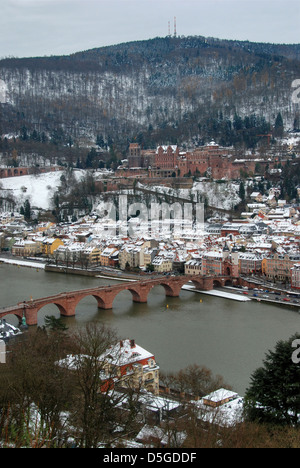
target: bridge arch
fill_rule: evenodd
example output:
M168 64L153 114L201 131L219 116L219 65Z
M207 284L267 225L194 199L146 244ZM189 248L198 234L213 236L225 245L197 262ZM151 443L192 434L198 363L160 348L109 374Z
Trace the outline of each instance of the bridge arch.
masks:
M55 305L59 312L59 314L65 316L65 315L69 315L67 309L60 303L56 301L55 301L44 304L40 304L40 305L36 307L36 313L38 318L39 311L40 313L45 307Z
M52 316L56 318L60 318L61 316L66 315L63 313L63 309L56 304L54 303L49 303L51 304L46 304L41 306L37 311L36 309L36 319L37 325L43 325L45 320L46 316Z
M67 299L66 303L63 307L61 314L69 316L76 315L76 311L79 305L79 308L88 307L94 307L89 300L93 298L96 302L97 307L104 309L106 308L105 294L102 291L102 294L94 291L87 291L79 294L74 295L74 297Z
M74 314L76 313L76 309L80 302L91 297L96 298L98 309L112 309L114 300L116 299L119 294L125 291L129 291L131 294L133 302L147 302L141 294L138 287L131 286L125 287L125 288L121 286L116 288L114 287L109 287L103 290L95 291L88 291L75 297L72 304Z
M213 287L216 288L214 287L218 288L222 287L222 281L217 279L214 279L213 282Z
M105 308L105 298L99 294L93 293L88 293L88 294L80 296L76 301L74 304L74 308L76 309L76 308L79 304L79 303L85 299L88 299L92 297L96 300L98 308Z
M185 280L181 280L181 287L185 286L186 285L190 285L191 282L195 288L195 289L204 290L212 290L214 285L213 284L213 278L211 277L202 277L195 275L196 276L191 276L189 277Z
M140 288L138 284L137 286L128 286L124 288L113 291L111 298L112 300L111 305L113 305L114 300L118 297L121 292L127 291L131 294L133 302L140 303L147 302L147 299L149 290L145 291L145 288Z
M163 281L152 284L149 288L148 294L156 287L161 287L164 289L166 296L171 297L178 296L180 292L182 286L180 284L179 286L162 280Z

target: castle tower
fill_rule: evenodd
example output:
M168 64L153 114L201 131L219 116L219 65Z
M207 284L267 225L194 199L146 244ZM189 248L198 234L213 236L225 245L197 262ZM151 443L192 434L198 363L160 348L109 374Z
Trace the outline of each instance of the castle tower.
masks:
M140 145L137 143L131 143L129 147L128 160L128 166L129 168L140 167L142 166L141 149Z

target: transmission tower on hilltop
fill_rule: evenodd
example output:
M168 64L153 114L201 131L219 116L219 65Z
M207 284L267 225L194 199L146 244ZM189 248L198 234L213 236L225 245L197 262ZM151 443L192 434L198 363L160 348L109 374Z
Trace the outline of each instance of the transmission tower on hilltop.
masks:
M175 38L177 36L176 25L176 17L174 17L174 33L173 37ZM168 37L171 37L171 28L170 21L168 21Z

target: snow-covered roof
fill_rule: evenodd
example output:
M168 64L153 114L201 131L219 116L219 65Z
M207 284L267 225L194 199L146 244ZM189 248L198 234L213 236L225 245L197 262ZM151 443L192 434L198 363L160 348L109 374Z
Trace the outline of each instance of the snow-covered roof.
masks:
M203 400L206 400L217 403L218 402L229 399L235 398L239 395L237 393L230 390L223 388L221 388L213 392L208 395L203 397Z
M117 344L110 346L103 355L99 356L99 362L106 362L114 365L115 366L122 366L128 364L132 364L137 363L143 360L154 359L154 355L135 343L134 340L127 339L119 341ZM80 363L81 358L86 358L89 356L79 356L69 355L64 359L60 360L59 363L62 366L72 369L76 368Z
M101 358L106 359L104 360L109 361L115 365L121 366L127 364L137 362L146 359L154 358L153 354L149 352L140 346L136 344L134 340L126 339L122 340L115 345L111 346Z

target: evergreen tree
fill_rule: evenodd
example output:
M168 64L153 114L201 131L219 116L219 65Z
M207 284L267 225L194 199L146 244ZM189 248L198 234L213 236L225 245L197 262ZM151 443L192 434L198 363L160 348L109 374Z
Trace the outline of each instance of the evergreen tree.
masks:
M299 132L300 130L300 118L299 114L296 114L296 115L294 119L293 129L295 132Z
M274 132L274 136L277 137L282 138L283 136L284 130L284 126L282 116L280 112L279 112L276 118L275 123Z
M96 140L96 145L103 148L105 144L104 141L103 135L101 134L99 135L97 135Z
M53 331L66 331L67 329L66 325L63 322L61 318L55 318L54 316L50 316L49 315L45 316L45 328L49 328L50 329Z
M28 134L28 130L27 130L26 126L23 126L21 129L20 139L24 141L27 141L29 138Z
M97 156L97 152L96 152L95 148L92 148L87 155L85 165L86 168L92 168L93 166L93 164Z
M240 184L239 191L239 195L242 201L243 203L245 199L245 187L243 181Z
M24 217L26 220L30 220L31 218L31 208L29 200L27 199L24 204Z
M300 364L295 362L292 355L296 352L294 345L300 338L300 334L296 334L286 341L279 341L276 345L275 350L267 352L263 367L257 369L253 374L251 378L251 383L245 394L245 404L246 414L249 419L264 422L288 425L299 426L300 422L299 418L300 412Z

